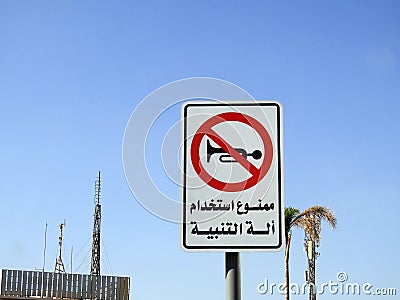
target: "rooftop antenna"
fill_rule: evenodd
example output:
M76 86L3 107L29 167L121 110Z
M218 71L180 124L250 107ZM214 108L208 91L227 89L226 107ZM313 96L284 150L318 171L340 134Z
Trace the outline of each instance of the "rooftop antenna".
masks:
M71 267L70 265L71 274L73 274L73 246L71 248L71 252L70 263Z
M67 226L66 225L66 222L64 218L64 222L59 225L60 230L59 241L59 252L58 256L56 260L54 273L65 273L65 268L64 264L62 260L62 252L63 234L63 227Z
M45 224L44 238L44 242L43 257L43 262L42 271L44 274L46 261L46 256L47 240L47 221Z
M100 202L101 190L101 174L99 170L97 179L95 182L95 191L94 202L95 206L93 230L92 243L91 269L90 275L100 275L100 236L101 214L101 206Z
M44 245L43 258L42 275L41 296L40 294L41 298L45 297L44 296L44 275L45 269L46 257L47 239L47 221L45 225L44 240Z

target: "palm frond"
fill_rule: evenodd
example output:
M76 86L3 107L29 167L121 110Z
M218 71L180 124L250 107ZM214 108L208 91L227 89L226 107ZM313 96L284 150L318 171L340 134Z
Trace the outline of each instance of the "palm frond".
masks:
M285 207L284 213L285 217L285 233L286 237L287 237L293 225L293 220L299 215L300 211L299 209L291 207Z
M321 240L321 221L323 220L327 222L332 228L336 228L337 220L332 210L326 207L322 206L312 206L302 212L302 213L298 214L292 222L292 226L295 226L301 228L314 240Z

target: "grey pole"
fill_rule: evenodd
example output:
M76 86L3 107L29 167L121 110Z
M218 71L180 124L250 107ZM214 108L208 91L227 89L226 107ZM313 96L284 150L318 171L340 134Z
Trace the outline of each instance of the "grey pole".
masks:
M240 252L225 252L225 267L226 289L226 300L241 300L241 287L240 256Z

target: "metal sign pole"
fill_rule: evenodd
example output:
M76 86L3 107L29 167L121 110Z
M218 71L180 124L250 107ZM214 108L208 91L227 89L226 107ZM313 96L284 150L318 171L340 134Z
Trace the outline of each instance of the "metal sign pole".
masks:
M226 289L226 300L241 300L241 287L240 256L240 252L225 252L225 267Z

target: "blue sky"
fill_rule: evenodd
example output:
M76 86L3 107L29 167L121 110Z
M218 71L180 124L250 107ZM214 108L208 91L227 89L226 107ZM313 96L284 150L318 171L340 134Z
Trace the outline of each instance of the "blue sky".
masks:
M121 157L123 134L130 115L145 96L162 85L186 77L203 76L224 79L240 86L257 99L276 99L282 103L284 110L284 142L285 204L304 209L312 205L325 205L335 210L339 227L333 231L325 226L317 264L318 282L335 280L338 271L346 271L351 282L369 282L378 287L400 287L396 280L400 269L398 233L400 145L399 135L400 59L400 5L398 1L186 1L49 1L3 1L0 6L0 268L36 269L42 266L44 223L48 223L48 245L46 269L53 270L57 250L58 224L66 218L64 262L69 266L71 246L78 255L73 262L74 270L83 262L77 271L87 272L89 263L83 259L89 248L85 244L91 236L94 183L98 169L103 173L103 212L102 235L110 262L109 273L132 277L131 292L134 299L222 299L225 293L223 253L185 253L179 247L179 225L161 220L148 212L135 200L125 180ZM279 284L284 278L283 257L282 253L246 253L242 255L242 298L261 299L267 297L279 300L280 295L260 295L255 287L266 278ZM293 281L302 283L306 260L302 247L303 232L295 231L292 245L291 268ZM179 195L179 187L167 181L160 165L152 175L163 190ZM164 139L166 128L159 121L152 130L155 145ZM180 119L179 107L167 112L169 122ZM325 293L321 298L339 298ZM154 107L154 111L162 111L164 107Z

